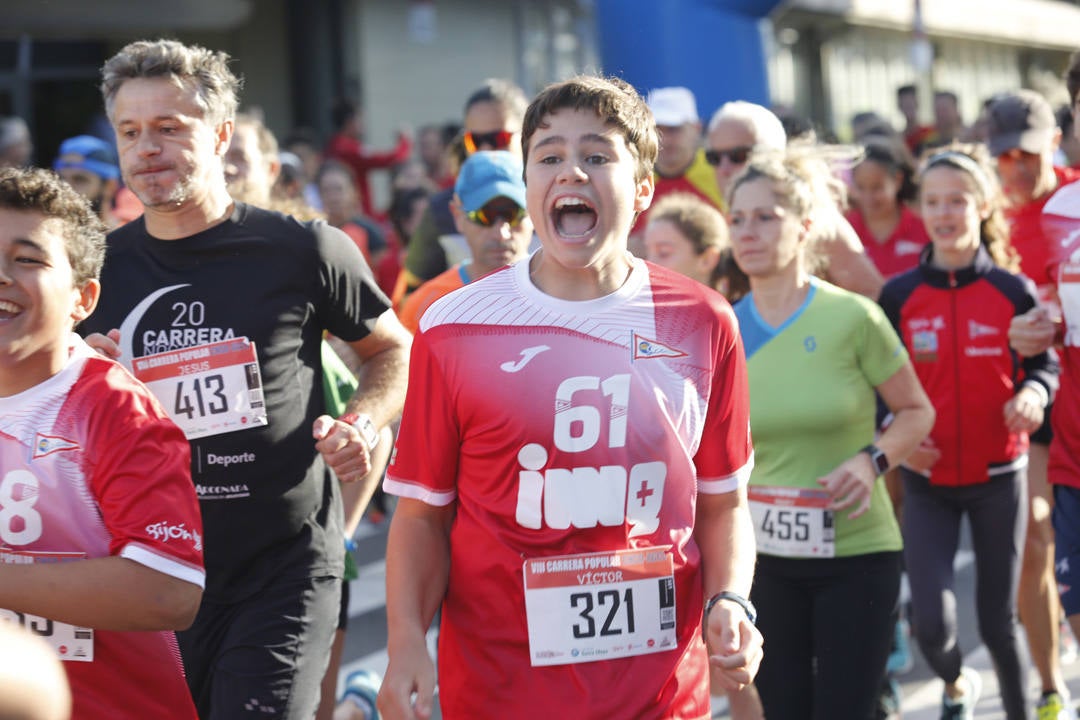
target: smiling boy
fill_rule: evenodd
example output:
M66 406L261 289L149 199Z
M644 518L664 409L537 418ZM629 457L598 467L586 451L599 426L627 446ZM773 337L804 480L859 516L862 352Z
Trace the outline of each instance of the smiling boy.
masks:
M63 661L72 689L75 720L98 718L195 718L172 631L192 624L204 586L200 514L190 476L188 443L147 390L115 362L98 356L72 330L95 309L100 290L98 278L104 254L104 230L87 202L54 175L38 170L0 171L0 621L11 620L46 638Z
M387 558L389 657L378 705L386 718L429 718L436 672L425 645L425 633L441 604L439 683L443 718L582 716L652 718L708 718L710 669L724 688L735 689L751 682L761 658L761 642L746 595L752 579L754 544L744 491L752 462L744 356L731 310L718 293L635 258L625 249L631 223L651 202L658 135L646 104L630 86L616 79L581 77L547 87L528 107L523 134L527 207L542 245L533 255L435 302L423 317L413 347L408 396L393 463L383 486L401 498L390 531Z

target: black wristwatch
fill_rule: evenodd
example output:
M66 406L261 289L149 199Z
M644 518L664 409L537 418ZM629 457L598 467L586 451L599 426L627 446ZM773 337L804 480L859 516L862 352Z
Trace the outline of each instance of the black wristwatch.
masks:
M710 612L717 603L723 600L727 600L735 603L742 607L751 623L756 625L757 613L756 609L750 600L736 593L727 591L721 591L710 597L705 605L703 613L703 620L707 619Z
M869 444L859 451L867 453L870 457L872 464L876 471L877 475L881 475L888 471L890 464L884 452L874 444Z

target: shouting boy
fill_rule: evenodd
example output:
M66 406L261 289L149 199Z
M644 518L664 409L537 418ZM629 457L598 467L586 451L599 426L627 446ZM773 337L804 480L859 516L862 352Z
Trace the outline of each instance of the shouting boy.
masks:
M752 466L745 359L732 311L719 294L627 253L627 237L635 218L651 202L658 141L654 120L640 95L615 78L581 77L547 87L528 107L522 135L527 207L542 245L534 254L444 297L423 314L413 347L408 395L386 490L400 496L387 549L389 664L379 697L386 718L430 718L436 673L424 637L440 605L439 682L443 718L525 718L576 715L647 718L708 718L710 665L721 687L734 690L751 681L761 660L761 641L747 596L752 579L754 543L744 489Z

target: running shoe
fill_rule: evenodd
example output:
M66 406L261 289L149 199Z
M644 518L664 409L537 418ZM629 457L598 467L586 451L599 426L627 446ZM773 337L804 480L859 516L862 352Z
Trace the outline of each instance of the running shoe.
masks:
M362 720L379 720L379 714L376 707L376 699L381 682L381 678L379 674L369 670L359 670L350 674L346 679L345 688L339 703L351 703L360 711Z
M959 698L954 699L949 697L947 693L943 693L941 720L974 720L974 710L982 690L982 681L979 672L969 667L961 667L961 677L966 680L969 691Z
M1069 705L1067 699L1057 692L1044 693L1036 707L1036 716L1037 720L1077 720L1077 716L1075 712Z
M914 666L914 658L911 651L910 638L910 625L906 619L900 618L894 626L894 634L891 649L886 668L889 675L902 675L911 671Z

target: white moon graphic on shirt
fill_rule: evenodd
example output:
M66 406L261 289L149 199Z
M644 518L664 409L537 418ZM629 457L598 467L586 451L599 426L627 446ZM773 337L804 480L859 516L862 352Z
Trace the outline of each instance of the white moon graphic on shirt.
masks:
M145 314L152 305L164 295L178 289L191 286L189 284L179 284L159 289L151 294L134 307L122 323L119 329L120 333L120 343L121 355L119 359L130 371L132 366L133 354L133 339L135 330Z

